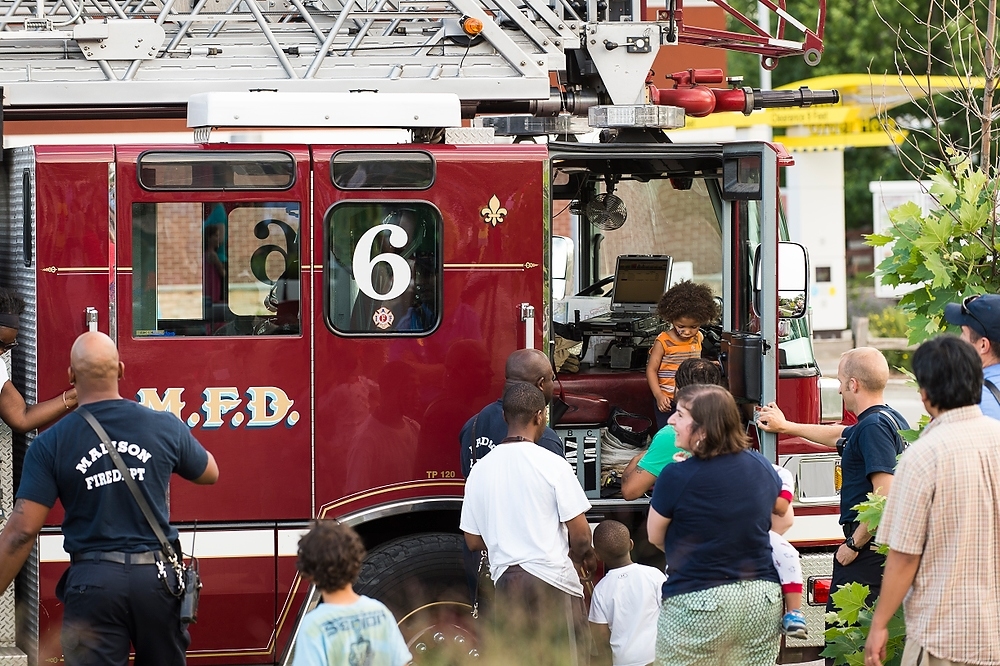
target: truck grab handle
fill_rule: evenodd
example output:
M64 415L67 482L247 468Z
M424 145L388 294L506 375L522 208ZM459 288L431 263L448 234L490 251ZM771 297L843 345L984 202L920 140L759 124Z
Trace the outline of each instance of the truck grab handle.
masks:
M768 90L752 89L753 109L800 107L808 107L823 104L834 104L840 101L839 90L812 90L807 87L802 87L797 90Z

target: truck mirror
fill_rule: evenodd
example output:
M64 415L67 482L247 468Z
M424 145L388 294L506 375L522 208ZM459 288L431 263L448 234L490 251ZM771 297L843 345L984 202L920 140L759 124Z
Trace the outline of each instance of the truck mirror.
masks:
M806 314L808 289L808 258L806 250L801 244L789 242L780 242L778 248L778 300L779 316L783 318L801 318Z
M562 236L553 236L551 247L552 298L556 300L563 299L571 289L573 278L573 263L574 247L572 239Z
M808 256L806 250L801 244L783 241L778 243L778 309L780 318L800 318L806 315L809 289L808 270ZM758 245L754 256L755 276L754 280L755 308L759 314L759 294L763 284L760 257L760 249Z

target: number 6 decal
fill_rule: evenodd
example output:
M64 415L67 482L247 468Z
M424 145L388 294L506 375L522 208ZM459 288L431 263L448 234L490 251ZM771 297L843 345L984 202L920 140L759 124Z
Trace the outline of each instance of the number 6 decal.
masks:
M411 268L403 257L390 253L381 253L370 259L372 248L377 236L384 231L389 231L389 244L396 249L403 248L408 240L408 235L402 227L391 224L380 224L363 233L356 246L352 263L354 277L360 291L371 299L380 301L391 300L403 294L409 285L411 278ZM376 265L385 262L392 271L390 287L386 293L379 293L373 285L372 278Z

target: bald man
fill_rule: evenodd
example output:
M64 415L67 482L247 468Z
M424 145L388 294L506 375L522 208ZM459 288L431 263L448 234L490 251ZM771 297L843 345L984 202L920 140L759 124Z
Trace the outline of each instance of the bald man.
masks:
M180 622L180 600L170 593L177 587L171 567L156 564L165 560L157 539L97 434L80 414L72 414L38 436L27 450L13 513L0 534L0 590L6 589L28 556L50 509L58 498L65 509L63 523L64 547L73 562L56 587L57 596L64 604L62 646L67 666L128 662L130 643L135 651L137 664L182 666L190 639L185 625ZM176 543L177 531L170 526L166 498L170 476L174 473L197 484L214 484L219 474L215 461L177 417L167 412L156 412L119 396L118 383L125 371L113 341L103 333L89 332L78 337L71 350L69 381L77 387L78 402L102 424L144 496L169 540Z
M484 407L477 415L467 421L460 433L462 474L467 478L473 464L488 453L507 436L507 425L503 418L502 400L498 400ZM531 349L521 349L511 353L506 362L505 368L506 388L513 382L525 382L536 386L541 390L547 406L551 401L554 393L555 375L548 357L542 351ZM563 443L551 428L546 427L537 445L564 457L565 451Z
M858 521L854 506L866 500L868 493L875 492L887 497L891 487L897 458L905 446L899 432L910 428L902 414L883 403L883 393L889 377L888 365L880 350L868 347L852 349L842 355L838 369L839 388L845 408L858 416L858 422L851 426L795 423L787 420L774 402L761 408L757 424L765 431L802 437L838 450L841 454L842 478L840 520L846 539L835 553L831 593L853 581L870 586L869 604L873 602L880 592L885 557L874 551L873 536L866 523ZM832 611L832 596L827 609Z

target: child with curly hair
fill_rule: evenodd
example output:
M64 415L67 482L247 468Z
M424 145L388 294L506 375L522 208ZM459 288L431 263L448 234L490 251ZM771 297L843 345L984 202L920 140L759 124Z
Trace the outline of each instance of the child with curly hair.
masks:
M314 522L309 532L299 540L297 567L302 576L312 581L321 592L323 603L304 616L295 648L293 666L401 666L412 663L412 657L391 613L382 603L354 592L353 585L360 571L365 549L358 534L350 527L333 520L320 520Z
M671 287L657 303L657 312L661 319L670 325L670 329L660 334L650 351L646 372L647 382L656 402L656 417L658 429L663 427L672 411L676 371L683 361L692 358L700 358L704 336L699 329L719 317L719 307L709 286L688 281L682 281Z

